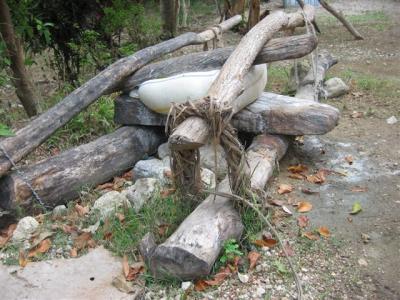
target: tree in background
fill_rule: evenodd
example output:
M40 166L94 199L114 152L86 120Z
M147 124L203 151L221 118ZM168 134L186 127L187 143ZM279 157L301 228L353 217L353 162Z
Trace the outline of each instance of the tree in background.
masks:
M11 78L13 84L16 90L16 93L29 117L36 115L38 113L37 104L37 97L34 91L33 85L25 67L24 60L24 52L20 40L16 35L14 29L9 8L5 0L0 0L0 30L2 38L4 41L5 47L4 51L9 60L9 65L12 71L13 75Z
M257 24L260 20L260 0L250 0L249 7L249 14L247 26L247 30L249 30Z
M160 10L162 25L162 38L164 39L168 39L175 36L177 31L178 16L180 3L179 4L179 0L160 0Z

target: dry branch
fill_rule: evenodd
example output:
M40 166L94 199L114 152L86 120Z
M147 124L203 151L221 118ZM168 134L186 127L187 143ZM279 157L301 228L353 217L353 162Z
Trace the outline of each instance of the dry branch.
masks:
M121 59L113 64L67 96L60 102L28 124L27 126L17 131L16 136L8 138L1 142L1 145L16 163L42 143L58 129L64 125L77 114L88 106L101 96L110 92L123 80L128 76L154 59L188 45L195 44L200 44L214 38L216 33L227 30L241 22L241 16L236 16L218 25L220 26L210 29L198 34L194 33L186 33L175 38L141 50L130 56ZM10 161L0 152L0 177L4 175L11 167Z

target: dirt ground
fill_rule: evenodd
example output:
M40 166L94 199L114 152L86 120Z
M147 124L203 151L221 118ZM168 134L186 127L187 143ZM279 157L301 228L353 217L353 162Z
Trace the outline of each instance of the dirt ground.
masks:
M345 79L352 89L346 96L326 102L340 109L342 113L340 123L331 133L321 137L306 137L303 143L294 145L280 164L280 171L269 184L268 192L271 198L286 201L300 200L312 202L313 208L308 214L311 230L323 225L329 228L331 235L328 239L321 238L317 241L311 241L299 236L296 220L298 215L292 207L293 217L280 217L278 208L275 213L278 217L276 225L282 234L282 238L290 243L294 253L293 259L297 265L304 287L305 299L400 299L400 121L393 125L387 124L386 119L392 116L400 119L400 2L389 0L362 0L350 1L331 1L348 15L362 15L369 12L379 13L379 18L373 16L356 26L367 39L355 42L351 35L338 23L327 20L328 14L320 8L317 17L321 19L319 49L328 49L340 62L328 72L329 77L337 76ZM241 283L237 277L231 278L215 289L201 293L193 292L184 297L199 299L293 299L297 294L290 272L278 272L277 262L286 262L279 254L279 249L264 250L262 260L247 283ZM287 167L298 163L307 165L310 170L327 169L337 172L328 175L325 184L318 185L288 177ZM178 289L160 288L147 290L146 300L181 296L182 292ZM277 186L286 182L296 187L291 194L277 195ZM353 204L359 201L363 210L356 215L350 215ZM237 38L236 33L225 36L225 44L234 44ZM310 195L301 192L305 187L318 193ZM353 111L364 113L361 118L352 118ZM354 158L351 165L344 159L350 155Z

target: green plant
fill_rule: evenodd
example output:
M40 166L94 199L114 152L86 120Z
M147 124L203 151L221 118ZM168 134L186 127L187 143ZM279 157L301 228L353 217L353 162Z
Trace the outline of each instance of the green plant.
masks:
M225 264L230 261L231 261L237 256L243 256L243 254L239 249L239 245L235 239L229 239L224 243L223 252L222 256L220 257L219 262L224 265Z
M5 137L14 136L14 134L10 128L4 124L0 123L0 138L1 136Z

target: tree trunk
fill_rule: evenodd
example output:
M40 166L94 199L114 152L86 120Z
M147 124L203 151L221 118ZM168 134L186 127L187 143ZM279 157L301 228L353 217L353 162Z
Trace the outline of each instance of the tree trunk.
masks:
M225 19L231 18L233 16L238 15L242 15L244 14L246 1L244 0L225 0L224 3L224 13Z
M241 17L237 16L220 24L213 29L209 29L198 34L192 33L185 33L175 38L141 50L130 56L121 59L114 63L74 91L60 102L38 117L16 133L16 136L8 138L2 141L1 145L7 152L12 159L17 162L43 142L57 130L64 125L77 114L103 95L112 92L125 78L151 61L163 55L174 51L188 45L195 44L201 44L213 38L215 33L226 31L241 22ZM9 160L0 152L0 177L6 173L12 166Z
M93 187L105 182L118 175L130 168L139 160L155 152L164 139L163 129L157 128L133 127L121 127L113 133L103 136L92 142L72 149L33 165L20 168L25 177L46 205L53 207L65 203L78 197L81 189L88 186ZM14 208L18 206L27 207L34 203L31 191L15 170L0 179L0 207L4 209Z
M24 108L28 116L31 117L38 113L37 106L37 98L34 91L33 85L30 79L24 64L24 56L23 49L18 39L15 34L12 22L9 8L5 0L0 0L0 31L6 45L7 56L10 58L11 64L11 69L13 73L12 80L14 86L16 90L16 93Z
M188 15L190 8L190 0L181 0L182 16L182 21L181 26L184 28L188 27L188 25L187 21Z
M163 38L167 39L171 38L175 36L177 31L177 8L176 1L178 0L160 0L160 11L162 23L162 34Z
M253 27L259 22L260 18L260 0L250 0L250 4L248 22L247 27L249 31L252 27Z
M319 0L320 4L329 12L339 20L355 38L357 40L362 40L364 39L362 35L356 30L350 22L346 20L343 14L339 11L338 11L327 2L328 1L323 0Z
M142 242L140 249L151 271L156 278L169 277L179 278L181 280L190 280L208 276L225 242L229 239L239 239L244 229L238 213L232 204L232 200L228 198L211 194L184 220L176 231L163 243L156 247L153 242L145 246ZM263 189L267 181L271 177L277 161L282 158L287 149L288 143L286 139L279 136L262 135L255 138L247 153L248 160L251 170L251 186L256 189ZM229 181L226 177L218 186L217 190L221 192L230 193Z
M237 113L232 119L232 124L239 132L247 132L255 134L265 133L291 135L317 135L324 134L334 129L338 122L340 113L337 109L329 105L317 103L312 101L264 92L257 100ZM151 111L138 99L124 95L117 98L115 102L115 115L114 119L117 124L127 125L164 126L166 122L167 116Z

